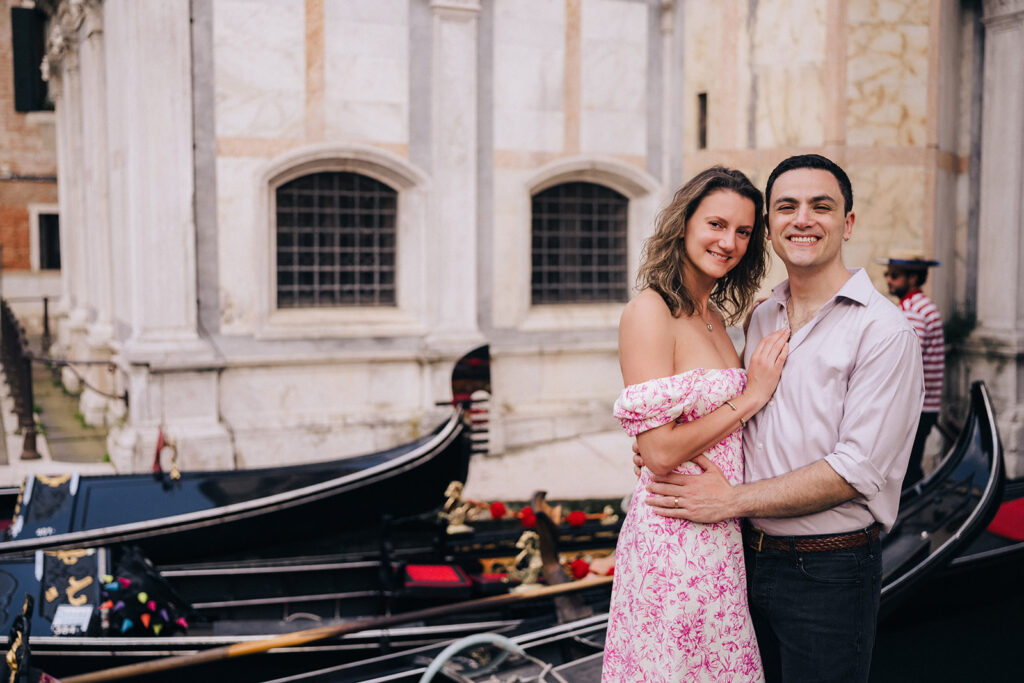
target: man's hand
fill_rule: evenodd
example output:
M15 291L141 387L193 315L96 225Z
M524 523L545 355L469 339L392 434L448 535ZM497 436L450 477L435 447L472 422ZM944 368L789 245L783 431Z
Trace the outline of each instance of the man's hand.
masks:
M691 460L704 470L702 474L694 475L671 474L654 478L647 488L650 493L645 502L653 508L656 514L667 517L680 518L702 523L712 523L738 516L733 507L734 490L721 470L704 455L700 455Z

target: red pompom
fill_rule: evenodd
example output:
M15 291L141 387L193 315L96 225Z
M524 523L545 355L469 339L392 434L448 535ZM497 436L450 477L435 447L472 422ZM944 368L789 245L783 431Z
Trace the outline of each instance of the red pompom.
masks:
M523 508L520 514L520 518L523 528L536 528L536 516L531 507L528 506Z
M590 565L583 558L579 558L570 563L570 569L574 578L578 580L584 578L589 573Z
M577 510L570 513L567 517L568 524L575 527L582 526L586 521L586 514L582 511Z
M505 517L507 513L506 505L500 501L490 503L490 514L493 519L501 519Z

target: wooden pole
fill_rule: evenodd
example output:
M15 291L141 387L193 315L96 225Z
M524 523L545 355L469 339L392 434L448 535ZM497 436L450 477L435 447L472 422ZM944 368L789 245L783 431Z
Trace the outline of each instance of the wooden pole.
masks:
M193 654L176 656L136 663L60 679L62 683L95 683L117 680L260 653L276 648L290 647L370 629L388 627L396 624L461 613L508 604L555 596L610 583L613 577L592 575L582 580L551 586L544 586L528 592L505 594L407 612L402 614L364 619L344 624L319 627L250 642L218 647Z

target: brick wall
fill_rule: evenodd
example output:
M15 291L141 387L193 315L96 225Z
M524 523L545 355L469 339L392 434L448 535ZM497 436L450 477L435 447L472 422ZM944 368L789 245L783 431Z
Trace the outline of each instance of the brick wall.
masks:
M22 4L16 0L0 0L0 242L3 246L3 269L30 269L30 219L29 204L57 204L55 121L53 112L15 112L11 20L11 8Z

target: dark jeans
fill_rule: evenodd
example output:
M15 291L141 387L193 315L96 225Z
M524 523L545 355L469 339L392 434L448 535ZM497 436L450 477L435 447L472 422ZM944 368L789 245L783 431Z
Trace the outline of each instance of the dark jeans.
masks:
M881 562L880 543L877 539L862 547L828 552L761 551L745 548L750 609L765 670L766 682L805 683L830 681L848 683L868 680L878 612L881 582Z
M923 477L922 461L926 440L932 428L937 422L938 412L921 412L918 426L902 488L906 489L912 486Z

